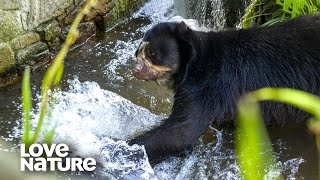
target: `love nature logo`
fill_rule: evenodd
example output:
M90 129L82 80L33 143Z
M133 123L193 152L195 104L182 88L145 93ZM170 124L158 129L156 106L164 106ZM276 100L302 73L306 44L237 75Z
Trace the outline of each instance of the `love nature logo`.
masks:
M56 171L56 169L60 171L94 171L96 167L96 160L92 158L84 158L86 159L75 157L67 157L69 153L69 147L65 144L54 144L50 145L46 144L32 144L27 150L25 144L21 144L20 150L21 154L21 168L20 166L21 171L26 171L27 169L30 171Z

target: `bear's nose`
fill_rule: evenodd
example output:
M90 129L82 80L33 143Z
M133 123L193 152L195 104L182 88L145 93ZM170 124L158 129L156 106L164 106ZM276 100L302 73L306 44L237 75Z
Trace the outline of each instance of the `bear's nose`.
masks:
M136 73L140 72L143 68L143 64L139 63L137 63L133 65L133 72Z

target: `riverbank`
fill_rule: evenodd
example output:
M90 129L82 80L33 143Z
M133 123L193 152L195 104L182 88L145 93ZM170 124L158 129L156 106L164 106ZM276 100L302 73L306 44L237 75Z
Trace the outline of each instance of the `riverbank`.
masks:
M4 86L19 81L19 76L26 65L30 65L33 69L49 61L59 48L64 41L71 24L79 10L83 5L85 1L81 0L61 0L51 1L37 0L33 1L29 0L0 0L0 86ZM145 4L146 0L99 0L95 8L87 15L79 26L80 36L73 47L77 47L85 42L98 31L104 31L118 22L131 15L138 9Z

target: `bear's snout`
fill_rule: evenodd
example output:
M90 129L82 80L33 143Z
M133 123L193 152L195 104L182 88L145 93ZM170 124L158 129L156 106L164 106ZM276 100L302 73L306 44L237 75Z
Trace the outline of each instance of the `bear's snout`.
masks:
M137 61L133 66L132 68L132 72L134 76L138 79L143 80L153 80L157 79L157 73L146 64L145 63L141 61Z

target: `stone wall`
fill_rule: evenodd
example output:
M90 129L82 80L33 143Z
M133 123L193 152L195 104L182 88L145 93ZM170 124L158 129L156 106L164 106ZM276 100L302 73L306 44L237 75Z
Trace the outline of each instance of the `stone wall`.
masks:
M26 64L31 65L50 60L51 55L55 53L63 42L70 27L78 11L84 4L85 0L0 0L0 81L9 74L20 72ZM145 3L146 0L98 0L98 4L92 10L84 19L79 27L81 35L76 43L80 44L84 42L95 33L97 29L105 30L106 27L113 24L121 19L130 15Z

